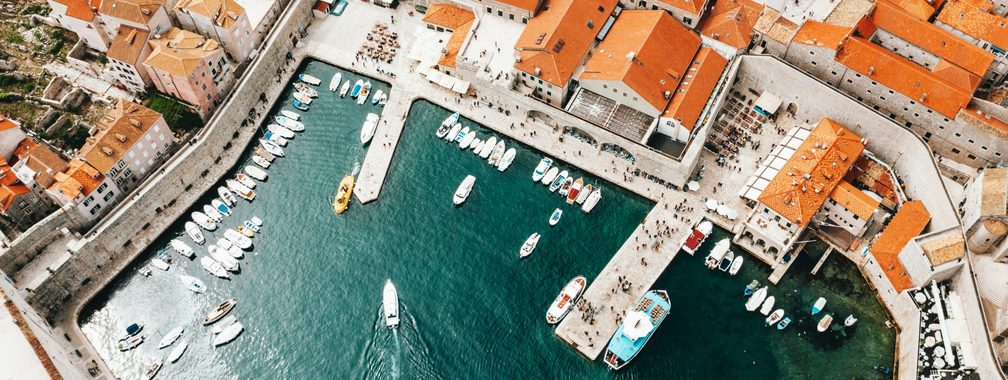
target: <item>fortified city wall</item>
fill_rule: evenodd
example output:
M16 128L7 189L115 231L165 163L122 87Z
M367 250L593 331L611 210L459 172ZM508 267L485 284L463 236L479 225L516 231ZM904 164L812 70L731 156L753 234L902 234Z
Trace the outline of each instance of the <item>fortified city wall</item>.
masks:
M38 254L42 252L45 246L63 236L62 228L72 223L70 215L72 211L58 209L40 221L20 235L0 255L0 272L9 273L16 272L26 265Z
M215 187L224 174L232 168L248 144L258 133L258 127L284 88L276 84L284 82L296 67L289 67L287 55L294 47L302 32L313 19L312 0L292 0L267 39L261 52L232 93L209 121L206 128L163 167L161 171L150 178L90 232L68 262L53 271L52 276L35 290L27 299L41 315L52 317L60 311L76 316L81 306L107 284L143 251L155 239L180 217L207 191ZM74 296L77 306L66 311L66 304ZM282 75L276 71L279 67L286 70ZM253 120L246 120L250 114L254 114Z

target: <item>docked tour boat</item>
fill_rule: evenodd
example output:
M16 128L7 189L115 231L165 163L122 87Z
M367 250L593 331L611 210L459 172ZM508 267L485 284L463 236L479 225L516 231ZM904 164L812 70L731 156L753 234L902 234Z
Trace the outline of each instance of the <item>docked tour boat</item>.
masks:
M693 255L711 233L712 229L712 222L703 219L693 230L692 234L687 238L681 249L691 255Z
M556 208L549 218L549 223L551 226L555 226L559 221L560 220L562 215L562 211L560 208Z
M196 223L190 222L186 222L184 226L186 232L193 242L199 245L203 244L205 240L204 236L200 230Z
M590 213L596 205L597 205L601 198L601 188L597 188L589 195L582 206L582 211L586 213Z
M566 200L567 204L574 204L583 186L583 178L579 177L573 183L568 191Z
M299 78L302 82L310 84L314 86L318 86L321 82L319 78L312 76L308 74L299 74Z
M713 270L717 268L721 261L730 250L730 240L726 238L719 241L711 251L706 258L705 263L709 269Z
M467 199L471 192L476 179L477 178L471 175L467 175L458 187L453 197L453 203L456 205L461 205Z
M378 125L379 117L376 113L369 113L366 117L366 119L363 124L360 135L360 140L361 144L367 144L371 140L375 133L376 129Z
M567 179L568 173L566 170L562 170L556 177L552 182L549 187L550 192L556 192L561 186L565 181Z
M398 327L399 323L399 307L397 291L391 280L388 278L383 290L383 309L387 327L392 328Z
M191 276L185 275L179 275L180 280L184 283L187 288L195 293L201 294L205 292L207 289L206 285L199 279Z
M832 315L828 314L826 314L820 321L817 325L817 331L820 332L824 332L828 330L831 324L833 319Z
M202 256L200 259L201 266L211 274L219 278L228 279L229 275L224 267L218 262L212 258L207 256Z
M285 109L280 111L281 115L285 117L294 121L299 121L301 117L301 115L295 112L288 110Z
M575 201L578 205L584 204L588 197L593 191L593 184L586 184L580 191Z
M741 267L743 263L743 255L739 253L734 259L731 264L731 266L729 270L728 269L729 274L733 276L737 274Z
M821 312L824 308L827 302L826 298L820 297L815 301L811 309L812 315L815 315Z
M259 181L266 181L268 174L266 171L259 168L255 166L244 166L244 172L253 178Z
M229 313L237 305L237 300L233 298L224 301L217 306L206 315L202 322L203 326L212 324L218 321Z
M573 306L581 296L586 287L586 280L584 276L578 276L568 282L551 304L546 314L546 319L549 324L557 324L567 315Z
M768 326L772 326L776 324L783 318L785 313L783 309L777 309L766 318L765 321Z
M205 214L199 211L195 211L191 215L195 223L205 230L212 231L216 229L216 223L212 220Z
M540 183L547 186L551 184L557 177L560 170L559 168L554 166L554 167L549 168L546 172L542 177Z
M355 181L353 175L347 175L341 180L336 197L334 199L332 207L334 212L337 214L343 213L348 207L354 186Z
M294 86L297 91L307 95L313 98L318 97L318 92L313 88L303 83L295 83Z
M768 286L762 286L764 287L757 289L745 304L746 311L754 311L761 306L763 302L767 296L768 290Z
M519 252L520 258L524 258L530 255L534 251L541 236L540 234L536 232L530 235L524 243Z
M507 170L512 163L517 153L516 149L512 147L507 150L504 154L502 158L498 161L497 166L498 171L503 172Z
M331 79L329 86L329 90L332 92L338 91L337 90L340 85L342 81L342 73L338 72L336 73L335 73Z
M549 170L553 163L552 159L547 157L543 157L538 164L534 170L532 174L532 178L533 182L537 182L541 180L545 175L548 170Z
M195 255L193 249L183 242L177 239L171 239L170 244L175 251L179 254L183 256L192 259ZM192 222L187 222L188 225ZM193 224L192 227L196 227Z
M619 370L635 357L636 357L652 335L668 314L670 309L670 302L667 292L663 290L651 290L646 293L637 303L633 310L628 313L609 342L604 358L605 363L615 370Z

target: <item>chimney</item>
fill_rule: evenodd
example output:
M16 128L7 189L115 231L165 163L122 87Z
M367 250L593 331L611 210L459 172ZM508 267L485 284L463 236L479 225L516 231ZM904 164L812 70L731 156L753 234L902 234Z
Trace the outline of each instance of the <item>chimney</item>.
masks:
M868 69L868 74L869 76L874 74L875 70L875 68L874 66L870 66Z
M926 99L928 95L927 92L923 92L919 99L919 102L923 103Z
M627 61L633 61L635 57L635 52L633 51L631 51L627 53L626 57Z

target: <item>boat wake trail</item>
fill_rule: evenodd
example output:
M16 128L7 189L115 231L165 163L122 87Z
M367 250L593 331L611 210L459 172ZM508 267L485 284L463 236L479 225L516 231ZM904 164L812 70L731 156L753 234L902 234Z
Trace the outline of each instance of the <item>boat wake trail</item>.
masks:
M427 343L416 328L416 324L404 306L400 304L402 321L398 329L391 329L386 327L384 317L381 309L376 313L377 317L373 323L372 334L358 360L359 367L367 368L367 370L359 374L357 378L382 379L398 379L408 372L407 378L440 379L444 378L435 369L432 364L431 351Z
M355 161L354 164L352 171L352 175L357 176L361 169L362 164L358 161Z

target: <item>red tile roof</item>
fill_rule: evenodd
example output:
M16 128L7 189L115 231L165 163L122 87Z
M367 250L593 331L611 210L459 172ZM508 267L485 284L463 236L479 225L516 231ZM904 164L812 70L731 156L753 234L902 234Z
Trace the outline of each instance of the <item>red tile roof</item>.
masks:
M542 6L543 0L496 0L504 4L529 11L534 15Z
M706 0L655 0L655 2L661 3L699 17L706 4Z
M867 220L871 218L874 212L879 207L880 202L869 196L864 192L847 181L840 181L830 196L836 202L863 220Z
M792 42L797 43L816 46L836 50L851 33L853 28L829 24L813 20L807 20L799 29L792 39Z
M19 128L19 123L2 115L0 115L0 131L5 131L9 129L15 128Z
M750 0L717 0L707 16L699 28L701 34L722 42L739 49L747 48L753 37L753 29L762 12L763 6Z
M920 235L929 222L931 218L922 201L914 200L903 204L887 225L875 243L871 246L870 251L875 257L898 293L912 286L902 264L897 257L905 246L914 238Z
M588 52L596 37L617 4L617 0L547 0L544 10L530 20L515 45L519 58L515 64L515 68L538 77L554 85L562 87L566 86L580 63Z
M713 93L715 87L722 74L727 66L728 61L711 48L703 47L697 54L687 72L688 74L673 95L671 100L664 112L663 116L675 119L685 128L690 131L694 129L699 119L700 114Z
M986 8L991 4L985 2L977 3L961 0L949 0L935 20L941 22L967 35L990 43L1003 49L1008 49L1008 18L988 13L982 6Z
M93 21L96 13L93 11L101 6L102 0L53 0L68 7L65 15L78 19L89 22Z
M881 1L887 1L903 10L907 13L920 20L927 21L934 13L936 8L926 0L878 0Z
M438 63L439 65L452 68L456 67L457 57L468 34L475 20L475 15L469 10L449 4L433 4L428 10L423 19L425 22L452 30L452 34L444 47L445 51Z

